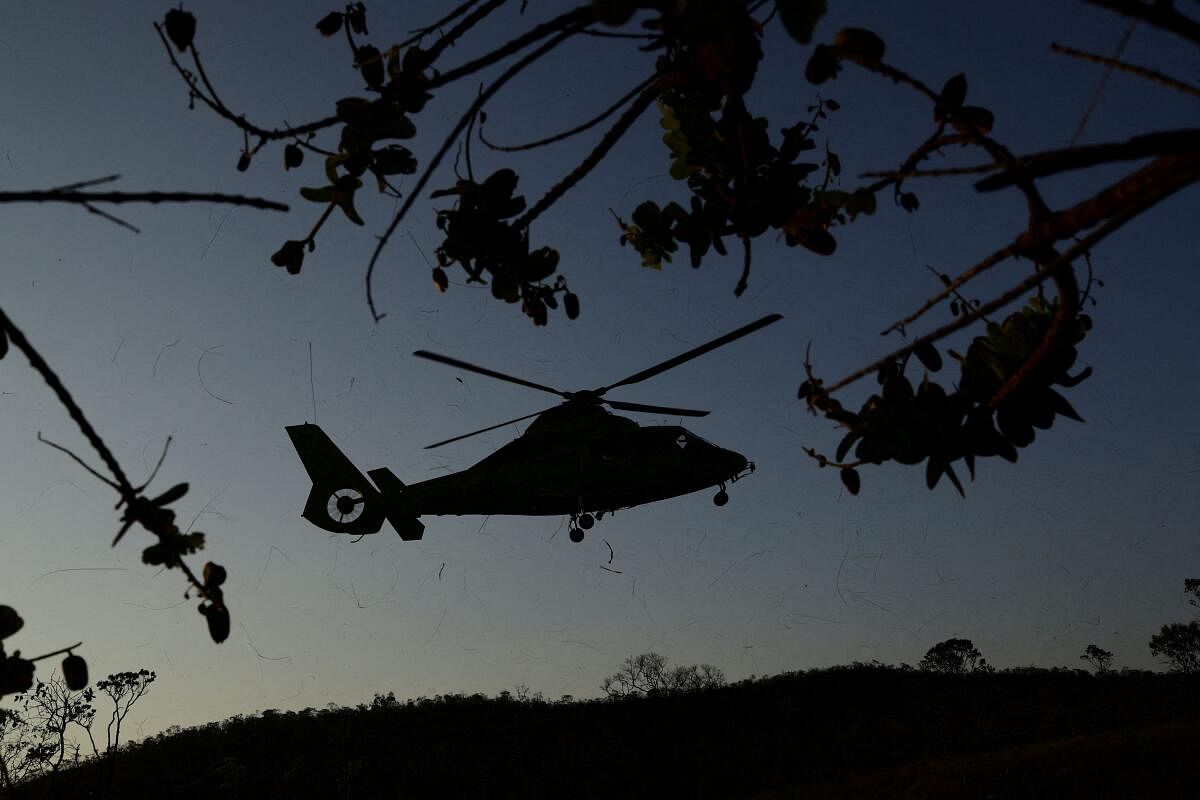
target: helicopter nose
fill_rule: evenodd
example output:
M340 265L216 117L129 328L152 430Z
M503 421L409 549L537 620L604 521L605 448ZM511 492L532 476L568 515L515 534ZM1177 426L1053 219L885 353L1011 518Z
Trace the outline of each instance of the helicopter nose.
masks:
M731 476L739 474L746 469L749 464L748 459L739 453L721 448L720 457L720 461L724 472Z

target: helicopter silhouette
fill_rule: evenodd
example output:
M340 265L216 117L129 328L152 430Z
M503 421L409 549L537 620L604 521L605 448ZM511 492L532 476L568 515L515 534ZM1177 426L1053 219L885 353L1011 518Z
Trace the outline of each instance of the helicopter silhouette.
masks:
M313 484L301 516L325 531L355 535L376 534L386 519L404 540L420 540L424 531L421 515L568 515L570 540L578 543L598 519L615 511L715 487L714 504L722 507L730 500L725 486L755 471L747 457L715 445L680 426L644 426L602 408L692 417L707 416L707 411L605 399L607 391L644 381L780 320L782 315L772 314L605 387L568 392L421 349L414 356L559 396L562 404L428 445L428 450L535 417L523 434L466 470L406 486L385 467L362 474L319 426L308 423L285 428Z

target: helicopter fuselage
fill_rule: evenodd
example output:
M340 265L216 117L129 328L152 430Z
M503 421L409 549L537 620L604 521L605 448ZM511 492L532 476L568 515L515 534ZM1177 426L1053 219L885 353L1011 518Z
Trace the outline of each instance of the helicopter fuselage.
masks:
M679 426L639 426L631 420L591 407L609 420L584 431L545 430L563 425L553 419L543 424L557 409L545 413L520 437L466 470L408 486L404 505L421 515L499 514L504 515L559 515L585 512L609 512L714 487L737 478L751 466L743 455L718 447Z

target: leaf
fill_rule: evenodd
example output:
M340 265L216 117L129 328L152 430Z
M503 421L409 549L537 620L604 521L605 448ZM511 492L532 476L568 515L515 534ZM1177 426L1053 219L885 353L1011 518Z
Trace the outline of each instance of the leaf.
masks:
M964 73L959 73L946 81L935 105L934 114L935 121L941 121L961 108L967 92L967 83Z
M818 45L814 50L806 66L805 77L810 83L821 84L836 77L840 67L833 51L825 45Z
M289 240L275 253L271 257L272 263L278 267L286 268L289 273L294 275L300 272L304 257L304 242L296 240Z
M86 660L79 656L71 653L62 661L61 668L67 688L73 691L80 691L87 687L88 681L88 672Z
M385 77L385 64L379 50L371 45L365 45L357 48L355 55L356 64L368 86L375 89L382 87Z
M449 284L448 277L444 270L440 267L435 267L432 273L432 277L436 287L439 291L444 293L447 289Z
M1062 395L1051 389L1046 389L1050 404L1055 413L1079 422L1085 421Z
M358 225L365 224L354 207L354 199L357 189L361 187L362 183L359 179L352 176L344 176L338 180L329 201L338 206L349 220Z
M344 15L339 12L330 12L317 23L315 27L322 35L327 37L332 36L339 32L343 23Z
M313 202L322 203L327 203L332 202L336 187L332 185L321 187L301 187L299 191L301 196L305 199Z
M939 481L942 474L947 469L948 465L944 462L931 456L927 462L926 475L926 480L927 486L930 490L934 489Z
M406 147L394 144L375 150L371 153L375 171L383 175L402 174L412 174L416 172L417 166L417 161L412 152Z
M835 239L827 230L819 228L797 230L786 237L789 245L799 244L820 255L827 256L831 255L835 252L837 244Z
M859 494L860 486L860 477L857 471L850 467L845 467L840 470L840 477L847 490L855 497Z
M549 247L543 247L529 253L521 275L524 281L531 283L536 283L545 279L555 272L560 258L558 251Z
M218 587L226 581L227 577L227 570L222 566L213 562L207 562L203 569L203 582L206 588L213 588Z
M0 326L0 360L7 354L9 347L8 339L6 331Z
M946 476L947 476L957 490L961 497L965 498L965 493L962 484L951 466L947 463L944 468Z
M827 11L827 5L826 0L777 0L776 5L781 21L788 33L799 43L805 45L810 43L817 24Z
M564 294L563 302L566 315L570 320L574 320L578 318L580 311L579 301L576 295L568 291Z
M914 353L924 366L931 372L937 372L942 368L943 364L942 357L934 345L930 342L923 342L915 348Z
M205 602L198 607L198 611L206 618L210 636L214 642L219 644L227 639L230 629L230 616L228 611L223 605L219 606Z
M885 50L885 45L882 39L870 30L858 28L847 28L837 32L833 45L839 49L839 55L864 64L877 64L882 60Z
M167 505L185 496L189 488L189 484L185 482L177 484L161 495L155 498L151 501L154 505L161 506Z
M0 658L0 696L7 694L17 693L26 691L32 687L35 667L33 662L16 656L5 658Z
M836 451L835 458L839 462L844 460L850 449L861 436L860 432L854 431L850 431L842 440L839 444Z
M22 629L24 625L24 621L12 607L5 605L0 605L0 640L9 637Z
M192 43L196 27L196 21L194 15L181 9L172 9L165 15L165 24L167 36L180 52L185 52Z
M285 170L298 167L302 164L304 156L303 150L296 143L289 143L284 150L284 160Z

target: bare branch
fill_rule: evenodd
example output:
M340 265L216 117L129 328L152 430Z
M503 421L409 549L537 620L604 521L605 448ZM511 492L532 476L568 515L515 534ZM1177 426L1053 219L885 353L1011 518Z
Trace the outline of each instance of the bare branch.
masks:
M1151 3L1141 2L1137 0L1087 0L1090 4L1105 8L1122 15L1138 19L1192 41L1200 45L1200 23L1174 10L1171 3L1158 1Z
M288 211L289 207L285 204L257 197L219 193L169 192L102 192L50 190L0 191L0 203L31 202L51 202L84 205L91 203L148 203L152 204L206 202L245 206L265 210Z
M641 92L650 86L660 76L656 74L642 81L609 107L593 118L570 129L529 143L513 146L498 145L488 141L484 136L483 126L480 127L479 138L490 149L502 152L516 152L533 149L559 142L590 129L594 127L620 109Z

